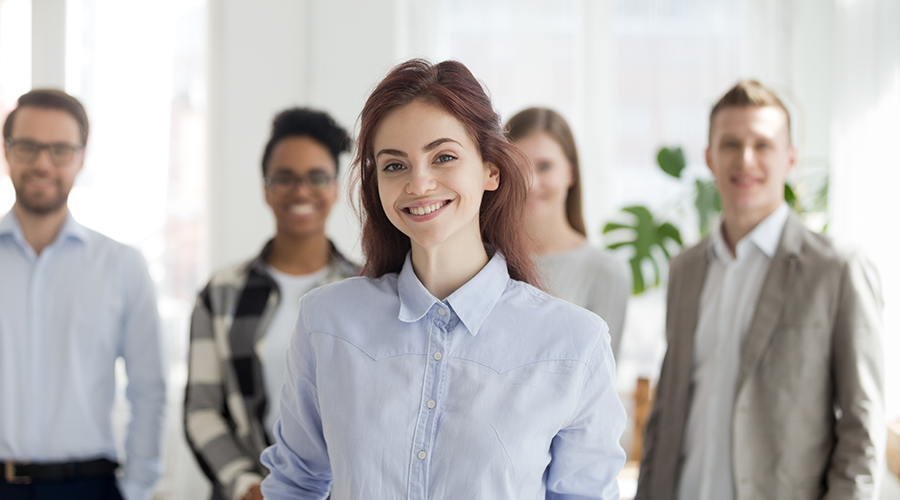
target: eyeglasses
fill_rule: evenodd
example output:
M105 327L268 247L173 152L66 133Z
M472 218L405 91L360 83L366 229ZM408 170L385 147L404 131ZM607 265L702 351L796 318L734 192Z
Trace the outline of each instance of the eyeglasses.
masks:
M264 177L265 186L272 189L279 194L285 194L292 191L299 185L306 183L314 192L322 192L335 180L333 176L321 170L313 170L301 176L284 173L280 173L272 177Z
M65 143L43 143L27 140L18 140L11 138L7 138L6 142L8 150L12 157L18 161L25 163L31 163L37 160L40 154L43 150L47 150L52 162L57 165L63 164L69 161L74 157L75 153L84 149L85 145L72 145Z

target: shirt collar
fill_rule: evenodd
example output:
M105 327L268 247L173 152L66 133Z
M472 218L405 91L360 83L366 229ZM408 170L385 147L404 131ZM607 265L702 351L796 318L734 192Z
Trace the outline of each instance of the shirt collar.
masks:
M18 221L11 209L0 221L0 236L8 235L17 236L21 236L21 229L19 226Z
M76 221L69 211L60 232L52 244L70 237L87 244L89 238L89 234L87 229ZM12 209L0 220L0 236L11 235L21 246L29 246L25 239L20 224Z
M475 336L506 288L509 276L505 260L498 251L475 276L454 292L445 300L470 333ZM427 290L415 274L412 267L410 254L408 253L402 269L398 277L398 291L400 298L399 320L406 322L414 322L423 318L435 303L442 303Z
M784 226L790 214L790 210L786 202L782 202L776 210L762 221L746 236L735 246L739 247L751 242L770 259L774 256L780 241ZM731 260L732 256L722 233L722 223L718 223L714 228L710 237L710 243L709 247L710 257L716 257L722 260Z
M68 212L66 220L57 238L57 241L61 241L65 238L73 238L83 243L87 243L89 238L89 233L87 229L76 221L70 212Z

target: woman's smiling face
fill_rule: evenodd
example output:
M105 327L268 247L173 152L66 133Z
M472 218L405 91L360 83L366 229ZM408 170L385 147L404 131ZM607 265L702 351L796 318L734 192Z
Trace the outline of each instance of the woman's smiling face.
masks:
M559 142L546 132L534 132L515 142L516 146L526 155L533 170L532 183L529 193L526 211L526 216L531 224L539 224L545 221L555 222L565 217L568 190L573 186L573 168Z
M485 190L496 190L499 185L499 170L483 161L478 149L463 124L440 108L422 101L414 101L390 112L378 126L373 142L379 194L383 209L391 223L410 238L412 247L432 248L449 245L455 251L467 251L468 245L481 244L479 220L481 202Z

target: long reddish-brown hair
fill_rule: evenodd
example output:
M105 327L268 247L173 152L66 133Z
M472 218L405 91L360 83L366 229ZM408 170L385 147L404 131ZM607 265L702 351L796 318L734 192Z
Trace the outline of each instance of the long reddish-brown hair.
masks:
M422 59L413 59L395 66L369 96L362 111L355 159L351 167L360 186L362 229L362 249L366 259L362 274L371 277L378 277L388 273L400 271L410 246L410 239L392 224L385 213L379 195L373 140L379 124L393 110L417 100L437 106L460 121L472 137L484 162L493 164L500 172L499 188L494 191L485 191L480 208L480 229L483 242L502 254L505 258L510 276L514 279L537 285L536 273L524 227L523 214L531 174L525 157L509 143L502 132L500 118L493 108L490 99L472 73L459 61L446 61L434 64Z

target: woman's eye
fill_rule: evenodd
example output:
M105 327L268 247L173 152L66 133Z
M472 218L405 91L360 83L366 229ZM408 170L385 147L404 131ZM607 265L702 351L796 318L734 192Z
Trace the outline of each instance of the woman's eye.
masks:
M385 165L383 169L384 171L388 172L392 172L401 170L405 168L406 167L402 164L398 163L390 163L386 165Z
M540 172L544 172L548 171L552 169L552 164L548 162L539 162L537 166L537 171Z
M439 156L435 159L436 164L437 163L442 163L451 161L456 159L456 157L452 155L448 154L443 154Z

